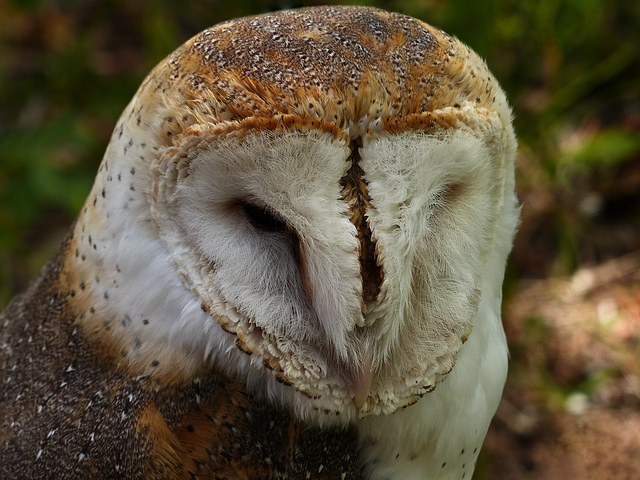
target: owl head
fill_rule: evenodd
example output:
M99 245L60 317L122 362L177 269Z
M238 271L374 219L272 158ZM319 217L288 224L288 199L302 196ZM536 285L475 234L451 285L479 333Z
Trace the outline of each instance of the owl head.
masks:
M293 397L302 410L332 416L388 414L413 403L436 388L455 367L460 350L488 318L479 306L484 297L499 320L500 286L517 218L513 171L516 144L506 97L481 59L456 39L411 17L363 7L323 7L279 12L222 23L193 37L152 71L124 112L113 135L92 192L76 224L70 252L75 269L68 282L85 285L83 322L92 335L108 336L127 367L148 374L180 376L203 374L213 365L271 396Z

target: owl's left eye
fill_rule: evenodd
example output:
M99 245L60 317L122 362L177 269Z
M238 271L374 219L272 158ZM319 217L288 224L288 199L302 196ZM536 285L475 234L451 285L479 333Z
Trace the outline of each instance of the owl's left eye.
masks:
M242 203L241 207L246 217L255 228L262 231L273 232L284 232L287 228L287 224L282 220L270 212L267 208L249 203Z

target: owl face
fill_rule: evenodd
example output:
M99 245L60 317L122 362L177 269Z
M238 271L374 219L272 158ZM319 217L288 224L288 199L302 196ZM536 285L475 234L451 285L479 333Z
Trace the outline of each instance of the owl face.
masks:
M192 302L197 302L208 325L198 334L171 333L192 355L207 357L212 337L230 339L254 376L279 381L311 408L329 414L388 414L411 404L432 390L454 369L458 353L479 321L478 306L489 285L496 302L516 217L512 166L515 144L505 97L482 62L458 41L412 18L368 8L337 7L274 13L221 24L193 38L152 72L122 117L105 160L112 173L125 165L141 173L130 197L143 233L158 239L157 249L167 258Z
M322 399L323 409L341 410L353 400L362 412L392 412L433 389L440 378L453 368L456 354L471 329L479 298L482 266L491 250L503 190L493 186L504 165L471 129L429 132L411 131L398 134L371 131L353 141L341 131L323 131L295 118L299 125L269 129L253 127L239 136L235 129L223 132L205 131L187 135L165 151L154 167L156 188L154 216L169 250L176 253L175 261L211 315L227 331L236 335L235 344L246 353L258 355L280 380L312 398Z

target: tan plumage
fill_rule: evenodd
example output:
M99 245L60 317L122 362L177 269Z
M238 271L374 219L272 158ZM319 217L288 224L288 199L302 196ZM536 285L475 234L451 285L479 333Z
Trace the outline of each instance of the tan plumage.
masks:
M0 473L35 478L422 478L456 478L470 472L501 391L506 370L506 347L499 319L499 287L517 216L513 185L514 137L506 98L482 61L464 45L438 30L408 17L365 7L322 7L244 18L217 25L188 41L149 74L117 125L91 193L58 256L23 295L16 298L0 318L0 378L5 380L0 406ZM450 148L458 153L426 168ZM431 152L421 164L410 156L420 151ZM427 185L430 172L443 177Z

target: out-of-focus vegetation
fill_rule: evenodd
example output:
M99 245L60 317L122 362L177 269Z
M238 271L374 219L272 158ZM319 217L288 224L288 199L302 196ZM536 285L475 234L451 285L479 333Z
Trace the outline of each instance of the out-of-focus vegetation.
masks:
M512 101L520 144L518 160L519 195L523 202L523 219L507 277L507 303L521 299L523 280L565 277L640 249L640 1L614 0L383 0L365 3L412 15L458 36L484 57ZM54 252L89 190L94 175L117 118L148 71L188 37L221 20L292 6L312 5L320 2L293 3L274 0L197 1L59 0L0 0L0 308L24 286ZM507 325L513 352L512 385L525 385L525 395L507 391L516 418L530 403L549 413L577 393L588 395L612 378L639 374L635 369L623 371L609 363L595 372L579 370L576 379L560 381L552 367L541 360L533 363L537 369L549 368L548 375L527 376L535 354L548 361L556 357L535 347L548 338L551 313L542 319L526 312L512 315L521 323ZM526 478L502 476L491 467L491 453L480 464L476 478ZM634 352L640 348L639 324L634 327L624 351ZM522 440L528 434L518 431L509 436L492 437ZM638 319L638 303L626 293ZM529 478L575 478L549 475ZM490 453L502 451L490 442ZM598 329L599 339L608 338Z

